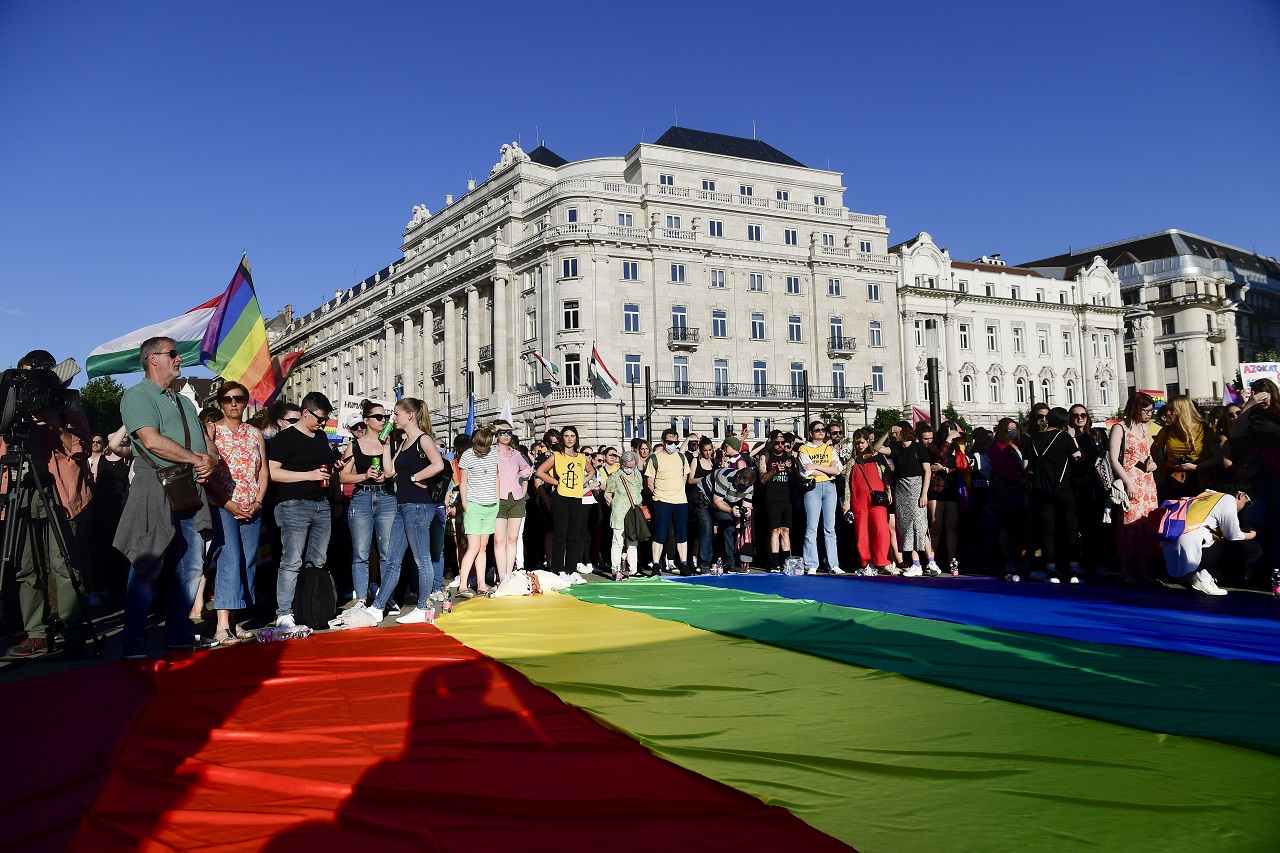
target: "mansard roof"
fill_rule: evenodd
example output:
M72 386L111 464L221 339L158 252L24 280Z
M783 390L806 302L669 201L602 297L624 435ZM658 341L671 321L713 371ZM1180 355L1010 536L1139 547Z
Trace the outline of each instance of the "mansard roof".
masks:
M1040 260L1023 263L1018 266L1031 268L1080 266L1087 263L1095 256L1101 256L1109 267L1186 255L1193 255L1211 259L1224 258L1238 268L1256 271L1280 279L1280 261L1174 228L1164 231L1075 251Z
M655 143L656 145L752 160L804 168L803 164L764 142L759 140L672 126Z
M545 145L541 144L527 154L529 158L532 162L545 166L556 168L568 164L569 161L549 149Z

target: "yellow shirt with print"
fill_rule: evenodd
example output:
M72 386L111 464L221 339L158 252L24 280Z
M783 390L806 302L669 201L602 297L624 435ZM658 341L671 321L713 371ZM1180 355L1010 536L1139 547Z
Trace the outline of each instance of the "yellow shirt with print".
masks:
M557 493L564 497L581 499L583 495L585 476L585 455L579 454L572 456L557 451L554 455L554 470L558 480Z
M811 466L831 467L834 463L834 451L832 446L824 443L818 445L807 443L800 446L799 452L807 457ZM816 471L812 475L812 479L816 482L826 482L832 479L830 475Z

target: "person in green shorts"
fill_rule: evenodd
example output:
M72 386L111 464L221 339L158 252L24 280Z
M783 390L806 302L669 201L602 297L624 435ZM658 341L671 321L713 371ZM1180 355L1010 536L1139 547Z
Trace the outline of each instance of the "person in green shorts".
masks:
M464 518L463 531L467 540L467 549L463 556L459 571L459 592L466 595L471 569L475 567L477 590L487 591L486 558L489 540L495 530L498 511L498 479L499 453L492 449L497 430L492 424L483 424L472 435L472 445L459 460L459 505Z

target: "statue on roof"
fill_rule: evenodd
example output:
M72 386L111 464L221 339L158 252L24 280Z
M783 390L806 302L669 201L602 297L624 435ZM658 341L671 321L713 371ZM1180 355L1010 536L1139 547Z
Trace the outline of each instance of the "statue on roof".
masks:
M405 229L406 233L413 228L425 222L430 218L431 214L428 208L424 205L414 205L412 209L412 217Z
M519 146L518 142L514 141L510 143L504 143L500 149L498 162L494 165L490 172L491 176L505 169L510 166L522 161L528 161L529 157Z

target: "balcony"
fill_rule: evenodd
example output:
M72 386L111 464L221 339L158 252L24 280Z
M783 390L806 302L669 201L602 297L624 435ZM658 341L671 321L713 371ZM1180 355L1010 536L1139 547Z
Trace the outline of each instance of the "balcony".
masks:
M699 329L682 326L673 326L668 331L668 347L672 350L684 349L689 350L696 350L699 344Z
M444 331L444 324L445 322L443 317L433 318L432 329L433 336L439 337L443 335Z
M442 360L436 361L432 363L431 374L434 377L443 377L444 373L444 361Z
M856 351L856 339L852 337L846 337L842 335L833 335L828 339L827 348L828 356L852 356Z
M1209 330L1207 338L1210 343L1221 343L1225 342L1227 335L1227 330L1225 326L1218 325Z
M479 354L479 359L480 363L492 363L494 359L493 345L485 345L480 347Z
M656 381L651 384L652 395L657 398L708 401L771 401L793 405L801 405L804 399L802 385L790 385L755 383L707 382L677 381ZM861 404L861 388L851 388L843 386L812 386L808 389L810 402L841 402Z

